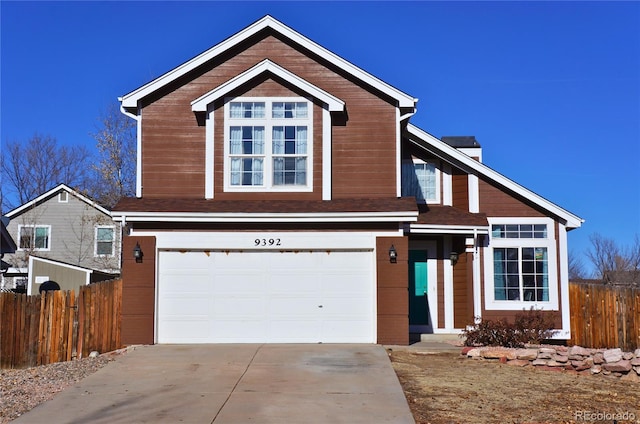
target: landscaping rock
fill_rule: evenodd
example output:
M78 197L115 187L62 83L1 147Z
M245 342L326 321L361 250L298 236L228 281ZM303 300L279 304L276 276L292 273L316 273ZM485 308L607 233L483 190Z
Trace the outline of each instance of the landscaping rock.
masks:
M551 359L557 362L563 363L567 363L568 361L568 357L563 355L557 354L553 354Z
M602 364L605 362L603 353L602 352L598 352L594 355L593 356L594 364Z
M598 374L602 372L602 369L601 365L594 365L591 369L591 374Z
M626 360L622 360L614 363L607 363L603 365L603 368L608 371L615 372L621 372L626 373L630 371L631 371L632 367L630 363L631 362Z
M621 377L621 380L626 381L636 382L640 382L640 375L634 372L629 372Z
M471 357L477 358L481 357L481 349L479 348L473 348L466 352L467 357Z
M621 361L622 359L623 354L621 349L620 348L616 348L614 349L608 349L603 352L603 356L606 363L613 363Z
M575 355L586 356L590 356L591 354L591 350L580 346L573 346L568 349L568 355L570 356Z
M534 366L546 366L548 361L545 359L544 359L539 358L535 360L530 363Z
M636 373L636 374L640 375L640 366L636 367L633 368Z
M508 365L517 366L522 367L527 366L531 363L530 362L529 360L518 359L515 359L507 362Z
M624 352L622 357L623 357L624 360L630 360L634 358L634 354L631 352Z
M495 359L506 358L509 360L516 359L515 351L511 349L499 347L489 347L482 350L481 356L486 359Z
M562 363L551 359L552 360L548 360L546 365L550 367L564 367L566 363Z
M634 366L640 366L640 358L634 358L630 360L631 365Z
M537 358L538 350L536 349L529 348L527 349L517 349L515 352L516 358L520 360L527 360L531 361L536 359Z
M640 358L640 349L636 349L634 353L635 357Z

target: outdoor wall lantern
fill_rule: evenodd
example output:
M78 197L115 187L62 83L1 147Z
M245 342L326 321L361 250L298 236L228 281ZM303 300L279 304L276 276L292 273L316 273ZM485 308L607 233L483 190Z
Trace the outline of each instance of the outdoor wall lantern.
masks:
M397 252L393 244L392 244L390 248L389 249L389 257L390 263L396 263L397 261Z
M140 246L138 242L137 241L136 245L133 250L133 255L135 259L136 262L138 263L142 262L143 253Z
M454 265L457 263L459 257L457 252L453 251L449 253L451 254L450 255L449 258L453 266Z

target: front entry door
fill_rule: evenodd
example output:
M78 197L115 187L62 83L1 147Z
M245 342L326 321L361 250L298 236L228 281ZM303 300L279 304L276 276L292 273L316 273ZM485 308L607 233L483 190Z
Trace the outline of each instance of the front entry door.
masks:
M409 317L410 331L417 333L433 333L433 325L429 308L429 302L428 295L429 284L435 284L435 281L430 282L428 278L429 272L428 273L427 250L410 250L409 255Z

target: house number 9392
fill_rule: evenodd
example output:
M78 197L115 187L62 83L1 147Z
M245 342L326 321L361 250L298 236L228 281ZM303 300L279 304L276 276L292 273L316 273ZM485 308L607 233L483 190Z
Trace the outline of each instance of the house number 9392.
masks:
M282 241L278 238L271 238L267 239L263 238L256 238L254 241L254 246L280 246Z

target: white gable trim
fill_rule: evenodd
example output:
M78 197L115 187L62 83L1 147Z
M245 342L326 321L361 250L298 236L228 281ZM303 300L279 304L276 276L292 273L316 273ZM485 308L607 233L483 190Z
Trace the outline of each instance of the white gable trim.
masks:
M42 194L34 199L8 212L6 216L10 218L14 218L26 210L57 194L61 190L63 190L96 209L105 214L111 217L111 212L106 209L95 202L64 184L59 184L59 185Z
M411 124L407 124L407 131L410 139L415 138L434 147L429 152L449 162L453 159L473 171L524 197L554 215L566 221L565 226L568 228L579 228L584 220L535 193L518 184L492 169L443 142L430 134ZM425 148L423 145L413 142L420 147Z
M207 106L216 100L226 95L231 91L248 82L266 72L269 72L279 77L292 84L311 96L320 100L324 103L328 105L329 111L343 112L345 108L345 103L341 100L301 78L293 73L266 59L258 64L217 87L195 100L191 102L193 112L207 112Z
M234 47L264 29L270 28L299 45L333 64L348 73L394 99L397 99L397 107L415 107L417 99L404 93L352 64L281 23L272 17L268 15L206 51L141 87L121 97L122 106L126 108L137 108L139 100L186 74L219 55Z

